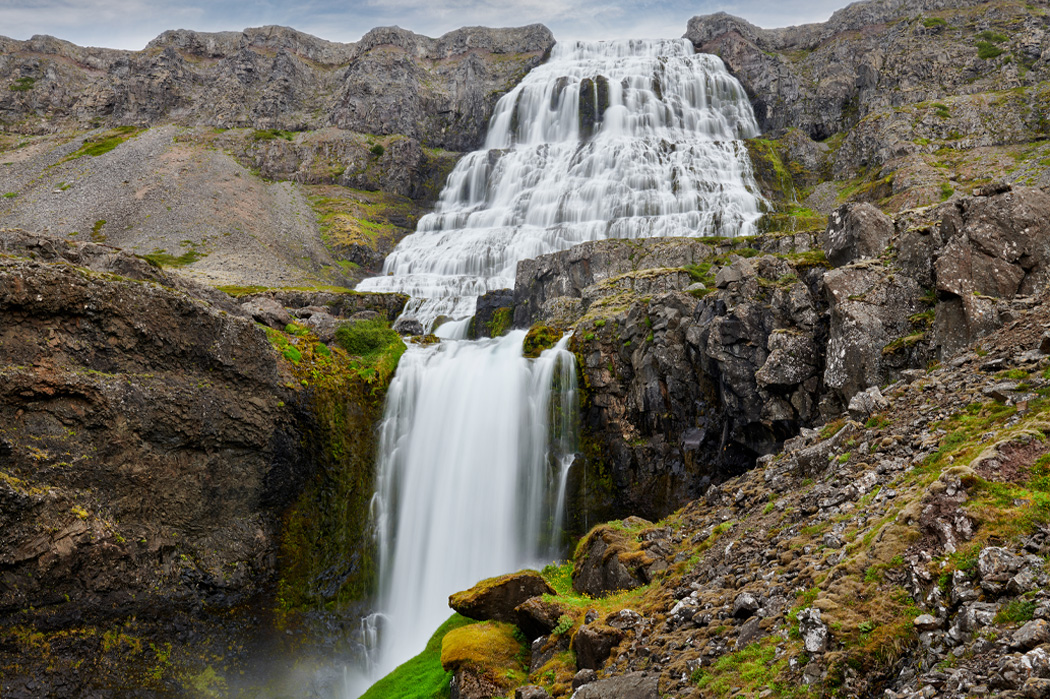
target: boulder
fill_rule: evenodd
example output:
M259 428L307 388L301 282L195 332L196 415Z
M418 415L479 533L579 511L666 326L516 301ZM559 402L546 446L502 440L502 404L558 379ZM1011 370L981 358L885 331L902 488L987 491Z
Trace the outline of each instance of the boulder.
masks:
M550 699L550 696L544 688L536 685L526 685L515 689L514 699Z
M738 619L746 619L754 615L760 607L759 601L750 593L744 592L736 596L733 605L733 616Z
M286 308L272 298L259 296L241 304L241 309L256 321L272 328L282 330L292 321L292 317Z
M659 699L658 676L640 672L634 672L626 675L611 677L596 681L582 686L573 695L574 699Z
M1012 635L1010 644L1012 649L1021 650L1029 650L1048 642L1050 642L1050 623L1042 619L1036 619L1026 623Z
M797 618L799 622L799 631L804 641L805 650L810 653L822 653L827 650L829 638L829 631L826 625L822 622L820 610L816 608L805 608L798 613Z
M889 408L889 402L882 394L880 390L877 386L873 386L856 394L850 400L848 408L851 417L855 420L862 421L871 415L875 413L881 412Z
M568 613L568 608L554 601L547 601L539 597L531 597L515 608L516 622L522 632L530 641L549 634L559 625L562 616Z
M591 532L581 547L582 554L578 556L573 572L573 586L576 591L596 597L601 597L613 592L637 588L646 582L640 568L642 560L626 561L624 554L628 554L638 549L637 542L633 542L627 534L621 530L607 525L600 525Z
M859 259L878 257L886 248L895 232L893 220L873 205L866 203L847 203L835 210L829 218L829 222L821 241L823 250L829 262L836 267L846 265Z
M624 633L618 629L596 623L583 625L572 638L572 649L576 652L577 665L578 669L588 669L599 670L608 658L613 648L617 646L624 637Z
M538 572L527 570L481 581L469 590L456 593L449 597L449 606L458 613L464 616L481 621L493 620L517 624L519 617L516 608L530 598L556 594Z

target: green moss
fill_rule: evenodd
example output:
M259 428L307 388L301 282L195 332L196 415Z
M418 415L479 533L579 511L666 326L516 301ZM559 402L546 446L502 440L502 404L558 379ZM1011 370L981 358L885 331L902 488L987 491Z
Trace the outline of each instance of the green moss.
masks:
M445 670L441 663L441 650L443 641L448 633L476 622L454 613L433 635L428 642L423 652L402 664L389 674L376 682L360 699L444 699L449 697L449 685L453 674Z
M269 129L265 130L254 130L252 134L252 141L269 141L278 139L282 139L288 141L292 141L294 137L294 133L277 129Z
M556 328L541 324L536 324L529 329L523 341L523 351L525 356L529 358L536 358L545 350L554 347L561 338L564 333Z
M29 77L21 77L16 80L9 86L9 90L15 92L23 92L31 90L36 82L35 78Z
M369 530L369 505L373 491L377 432L375 428L381 418L386 391L406 346L384 321L363 321L337 330L337 336L359 352L351 356L341 347L328 349L309 333L299 336L267 330L268 337L283 355L290 346L300 353L302 359L292 367L297 378L305 385L304 407L312 416L310 432L304 437L304 445L315 467L312 477L295 503L284 513L279 562L278 604L285 613L319 607L340 608L371 593L375 577L374 545Z
M923 26L927 28L943 27L947 25L947 21L945 19L938 17L931 17L923 20Z
M977 41L978 56L980 59L987 60L993 59L1001 55L1004 51L995 44L988 41Z
M238 285L222 285L215 288L235 298L256 294L267 290L268 287L251 285L246 286Z
M99 135L87 138L79 149L65 158L62 162L71 161L86 156L96 157L112 151L121 144L141 133L143 129L131 126L121 126L105 132Z
M511 328L513 320L513 308L509 307L501 307L494 312L489 323L489 337L499 337L505 335Z
M513 624L490 621L460 626L449 631L442 641L440 658L442 666L448 670L458 669L467 670L508 691L524 683L528 672L527 658L528 648L523 637Z
M192 248L178 256L171 255L163 250L158 250L142 256L146 260L160 267L169 267L180 268L194 263L206 256L195 248Z

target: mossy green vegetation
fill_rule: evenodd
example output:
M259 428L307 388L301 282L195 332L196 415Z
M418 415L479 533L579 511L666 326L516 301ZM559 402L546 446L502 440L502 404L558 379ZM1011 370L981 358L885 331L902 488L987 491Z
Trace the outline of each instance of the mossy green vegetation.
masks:
M159 267L165 267L180 268L193 264L207 255L195 247L190 247L190 249L177 256L171 254L159 248L152 252L141 256L144 259ZM105 224L105 220L100 223Z
M542 324L536 324L529 329L523 341L523 347L524 355L529 358L536 358L545 350L554 347L564 334L561 330Z
M423 652L402 664L392 672L376 682L360 699L447 699L450 695L449 689L452 673L443 669L441 661L442 645L446 635L455 630L477 622L454 613L445 623L441 625L429 640Z
M320 607L337 609L366 596L372 589L375 575L374 546L369 535L368 508L374 488L375 426L381 418L386 391L406 346L382 319L355 323L339 329L340 345L326 347L311 333L296 327L293 334L267 330L272 344L290 363L291 370L304 388L302 392L303 408L311 413L313 429L303 439L315 469L298 500L284 512L279 562L278 606L285 613ZM342 341L355 350L353 356L341 346Z
M10 84L8 89L13 92L25 92L33 89L36 79L32 77L25 76L15 80L15 81Z
M444 669L466 671L503 690L508 691L524 683L528 673L528 645L520 631L513 624L491 621L487 621L457 627L447 632L442 641L440 659Z
M65 158L62 162L72 161L85 156L97 157L113 150L126 141L140 134L144 129L133 126L121 126L106 131L100 134L86 138L79 149Z

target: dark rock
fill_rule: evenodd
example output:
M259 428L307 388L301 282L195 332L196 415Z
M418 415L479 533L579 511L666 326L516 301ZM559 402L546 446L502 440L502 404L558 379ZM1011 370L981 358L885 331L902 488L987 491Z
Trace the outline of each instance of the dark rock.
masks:
M883 253L894 233L893 220L870 203L844 204L830 216L828 226L822 238L822 247L829 262L836 267L843 266L862 258L874 258Z
M547 594L556 594L539 573L527 570L481 581L469 590L453 594L449 598L449 606L459 614L481 621L492 620L512 623L516 623L519 618L516 608L529 599Z
M624 637L623 632L618 629L598 624L586 624L579 629L573 637L572 648L576 652L577 668L582 669L588 669L599 670L608 658L613 648L617 646Z
M646 583L639 570L641 561L627 564L620 555L630 553L631 543L623 531L607 526L600 526L591 532L586 541L581 544L582 555L578 559L573 571L573 586L576 591L596 597L601 597L616 591L633 589Z
M534 685L526 685L515 689L514 699L550 699L550 696L544 688Z
M733 617L740 619L746 619L754 615L760 607L758 600L750 593L745 592L738 595L734 601L733 606Z
M539 597L532 597L515 608L516 622L521 631L530 641L542 636L549 635L558 625L562 616L569 612L568 608L553 601L546 601Z
M626 675L606 678L580 687L574 694L574 699L659 699L658 677L641 672L634 672Z
M573 689L578 689L584 685L597 681L597 674L594 669L587 668L578 671L573 678L572 685Z
M502 289L489 292L477 298L474 320L474 337L491 337L500 335L511 329L514 300L514 292L510 289Z
M395 322L393 329L400 334L406 336L415 336L424 334L424 329L421 323L414 318L404 317Z
M757 617L751 617L741 626L735 644L735 650L741 650L758 638L761 631L760 626L761 620Z

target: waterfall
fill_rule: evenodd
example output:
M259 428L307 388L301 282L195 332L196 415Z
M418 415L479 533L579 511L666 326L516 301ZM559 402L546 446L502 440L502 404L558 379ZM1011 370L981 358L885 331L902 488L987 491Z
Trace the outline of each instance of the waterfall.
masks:
M745 92L716 56L696 55L687 41L580 43L556 46L549 61L535 69L496 105L484 149L465 156L450 175L437 207L387 258L383 276L363 281L358 290L407 292L412 298L405 312L429 330L444 315L440 344L412 345L403 356L386 398L373 510L380 557L380 612L371 619L368 634L380 626L380 650L373 679L422 650L430 634L448 615L447 596L484 578L512 571L555 554L564 516L567 480L575 450L576 384L574 356L566 350L567 338L535 360L522 356L523 330L513 331L501 338L471 342L462 339L479 294L512 286L517 261L594 239L752 234L761 204L741 139L758 133Z
M517 262L595 239L752 234L761 212L746 150L739 139L755 136L759 131L743 88L715 56L695 53L685 39L672 41L581 42L555 46L548 62L532 70L516 88L498 100L483 149L461 158L448 179L435 211L421 219L416 233L402 241L384 263L384 275L363 281L358 290L403 292L413 297L405 315L419 319L428 330L440 316L458 319L473 316L476 297L489 291L512 287Z

